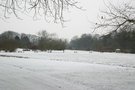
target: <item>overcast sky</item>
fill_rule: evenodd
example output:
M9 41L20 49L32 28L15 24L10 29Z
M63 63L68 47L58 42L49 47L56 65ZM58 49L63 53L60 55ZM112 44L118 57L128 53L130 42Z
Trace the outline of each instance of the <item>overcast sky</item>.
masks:
M61 24L48 23L43 19L34 21L33 18L23 15L23 20L19 20L13 17L12 17L9 19L7 19L4 21L0 19L0 33L4 32L5 31L10 30L15 31L21 33L33 34L37 34L37 32L41 30L45 30L50 33L55 33L59 36L57 37L71 39L73 36L78 35L80 36L81 34L86 33L90 33L94 34L95 33L103 33L106 31L98 30L93 33L91 32L93 31L92 26L90 22L96 22L97 20L98 15L100 15L100 10L106 9L104 4L103 0L82 0L78 0L80 1L80 5L85 9L86 9L85 11L79 10L75 8L70 8L69 12L64 16L66 20L69 20L63 24L67 27L63 28L61 25ZM115 2L121 1L119 0L109 0ZM105 2L106 1L108 0L104 0ZM124 0L121 0L122 1Z

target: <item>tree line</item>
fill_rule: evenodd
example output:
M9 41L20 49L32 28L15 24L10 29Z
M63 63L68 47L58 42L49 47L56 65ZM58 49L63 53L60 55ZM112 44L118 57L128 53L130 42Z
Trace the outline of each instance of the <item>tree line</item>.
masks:
M81 37L77 37L77 36L73 38L72 39L70 42L70 49L83 50L91 50L103 52L115 52L116 49L120 49L121 52L130 53L135 53L135 28L127 27L127 26L118 31L113 31L106 35L102 35L102 36L97 35L85 34L81 35Z
M113 31L108 34L100 36L101 35L95 34L97 35L87 34L82 34L81 37L76 36L72 38L70 42L67 42L67 40L61 39L58 38L56 34L51 34L45 31L40 31L38 34L38 36L32 36L25 34L23 34L19 35L18 33L10 31L5 32L1 34L0 35L0 50L10 51L10 52L14 51L18 48L23 48L27 50L28 49L45 51L48 50L51 52L51 50L63 50L67 49L76 50L86 50L91 51L89 50L104 52L113 52L117 49L120 49L121 52L130 53L135 53L135 27L126 26L124 27L118 31Z
M66 47L66 42L67 44L66 40L60 39L55 36L57 35L50 34L45 31L43 31L39 32L38 36L33 36L33 38L31 34L32 39L31 37L30 39L30 36L26 34L23 34L19 35L18 33L11 31L7 31L3 33L0 36L0 50L2 50L12 52L16 50L18 48L22 48L27 50L29 49L36 50L40 50L44 51L49 50L64 50Z

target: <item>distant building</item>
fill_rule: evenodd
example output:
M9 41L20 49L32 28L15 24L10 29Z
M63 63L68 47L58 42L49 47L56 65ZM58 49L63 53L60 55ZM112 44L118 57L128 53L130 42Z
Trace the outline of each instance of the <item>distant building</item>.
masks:
M21 53L23 53L23 49L19 48L18 49L17 47L16 52Z
M120 49L116 49L115 52L118 53L122 51Z

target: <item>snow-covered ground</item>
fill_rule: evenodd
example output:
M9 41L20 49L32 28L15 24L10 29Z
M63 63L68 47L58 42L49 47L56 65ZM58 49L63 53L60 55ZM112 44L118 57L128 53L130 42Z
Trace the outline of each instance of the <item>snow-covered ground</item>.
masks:
M13 53L8 53L0 52L0 90L135 90L135 54L110 53L91 52L83 51L77 51L77 53L74 53L74 51L67 50L63 53L62 51L53 51L52 53L42 52L35 53L35 52Z

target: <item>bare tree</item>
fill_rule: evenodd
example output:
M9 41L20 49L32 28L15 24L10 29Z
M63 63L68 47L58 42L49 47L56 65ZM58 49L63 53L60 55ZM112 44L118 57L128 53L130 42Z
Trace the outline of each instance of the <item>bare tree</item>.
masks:
M30 12L34 13L33 17L35 18L39 15L44 15L45 18L49 18L50 17L55 21L62 21L63 23L63 13L64 9L69 9L71 7L75 7L80 9L82 7L78 7L77 2L73 0L0 0L0 8L2 8L4 13L3 14L5 18L9 18L7 17L11 14L14 14L18 19L19 17L18 12L21 13L19 12L24 13L32 13Z
M107 8L107 10L105 11L101 11L103 15L100 16L99 21L98 23L95 23L95 29L100 29L98 28L106 29L104 28L109 29L112 31L117 31L122 28L126 26L128 26L135 25L135 8L133 4L132 3L132 2L129 3L124 3L126 4L121 3L123 4L117 6L110 3L109 4L105 4Z

